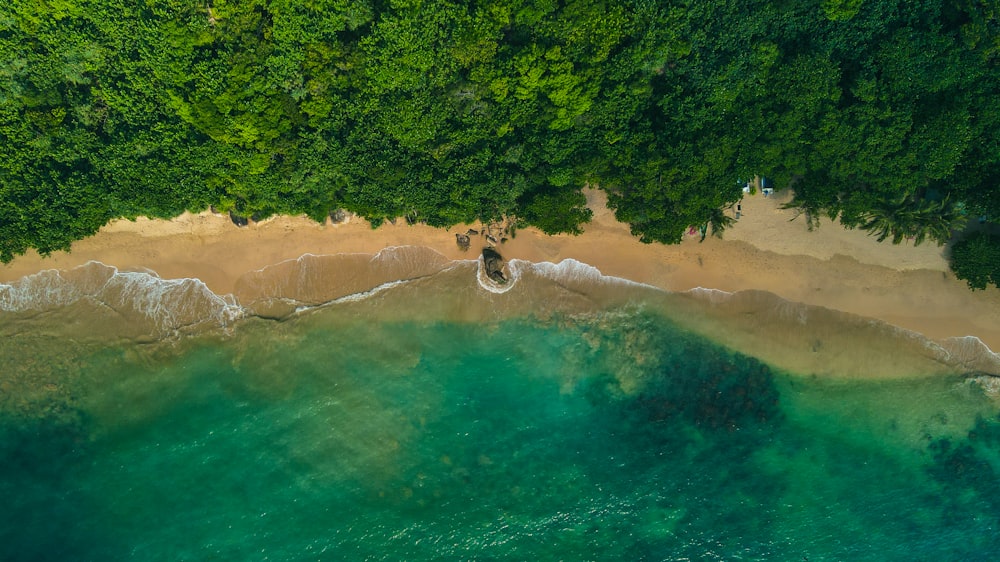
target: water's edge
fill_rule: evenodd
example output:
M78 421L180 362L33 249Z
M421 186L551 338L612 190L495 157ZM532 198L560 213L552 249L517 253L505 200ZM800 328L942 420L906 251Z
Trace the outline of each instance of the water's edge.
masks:
M937 341L883 321L790 301L765 291L727 292L703 287L677 293L601 273L597 268L569 258L558 263L511 259L506 266L508 282L499 286L486 276L482 259L453 261L426 247L392 247L375 254L306 255L247 273L238 280L233 294L218 295L197 278L162 279L153 271L123 271L95 260L70 270L45 270L0 287L0 315L19 320L0 323L2 333L15 333L31 319L75 308L74 321L58 327L74 339L108 338L149 342L214 331L227 332L251 318L284 321L318 308L366 300L410 285L439 283L471 304L462 310L460 320L475 322L502 316L544 315L557 309L575 311L637 304L665 309L675 322L738 351L764 359L796 373L831 374L879 370L860 357L837 355L835 362L821 355L827 350L860 342L875 349L872 360L890 345L898 358L900 348L943 370L981 375L983 384L998 393L1000 386L991 376L1000 376L1000 356L973 334ZM931 367L902 363L899 372L924 376ZM454 316L456 311L421 311Z
M667 291L607 276L583 262L508 262L504 285L487 281L479 261L448 261L424 250L403 248L372 255L304 256L245 275L231 295L216 295L197 279L162 280L152 272L124 272L97 262L65 272L46 272L0 288L0 485L6 504L0 515L0 558L5 560L348 559L382 560L507 559L547 560L792 559L910 560L914 551L934 559L986 559L997 550L995 526L1000 519L1000 406L997 379L968 368L991 357L973 338L940 342L853 314L792 303L765 292Z

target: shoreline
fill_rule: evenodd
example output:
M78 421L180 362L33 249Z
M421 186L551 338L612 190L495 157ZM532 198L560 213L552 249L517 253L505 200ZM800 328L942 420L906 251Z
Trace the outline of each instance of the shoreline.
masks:
M809 233L803 219L791 220L796 212L781 209L781 194L765 197L759 193L743 197L741 218L720 239L687 235L678 245L642 244L606 209L604 192L585 190L594 217L581 235L545 235L533 228L519 229L516 236L498 247L504 258L556 263L571 258L597 268L604 274L679 292L701 287L723 291L764 290L789 300L874 318L940 341L950 337L976 336L994 351L1000 347L1000 290L972 291L950 272L941 247L926 243L918 247L877 242L863 231L847 230L826 218L818 229ZM57 252L45 259L32 252L0 266L0 283L8 283L43 270L69 269L94 260L123 270L152 270L164 279L198 278L218 295L233 293L241 276L304 255L373 254L392 246L419 246L431 248L451 260L476 259L486 239L474 236L469 251L459 249L454 236L478 225L462 225L443 230L423 225L385 224L375 229L357 216L342 224L319 224L305 217L275 217L240 229L226 215L187 213L170 221L145 219L112 221L93 236L75 243L71 252Z

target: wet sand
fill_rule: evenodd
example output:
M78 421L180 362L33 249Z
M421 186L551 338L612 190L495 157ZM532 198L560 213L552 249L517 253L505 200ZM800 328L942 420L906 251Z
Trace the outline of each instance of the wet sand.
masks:
M791 300L874 318L939 339L975 335L996 351L1000 348L1000 290L972 291L949 272L942 248L928 242L922 245L879 243L862 231L849 231L826 219L812 232L794 211L780 209L782 198L748 195L742 202L742 216L721 240L710 237L700 244L698 235L687 236L679 245L642 244L606 209L602 191L586 192L595 216L581 236L547 236L533 229L523 229L499 248L505 258L556 262L571 258L594 266L606 273L678 292L699 287L728 291L763 290ZM186 214L173 220L114 221L94 236L75 243L71 252L58 252L45 259L32 252L0 267L0 282L9 282L45 269L68 269L94 260L126 270L153 270L164 278L199 278L218 294L238 292L240 278L256 270L307 254L375 253L390 246L428 246L450 259L475 259L486 240L473 235L471 249L463 252L455 242L455 234L480 225L464 225L445 230L421 225L407 226L403 220L374 229L364 220L354 217L344 224L318 224L304 217L279 217L242 228L235 227L226 215Z

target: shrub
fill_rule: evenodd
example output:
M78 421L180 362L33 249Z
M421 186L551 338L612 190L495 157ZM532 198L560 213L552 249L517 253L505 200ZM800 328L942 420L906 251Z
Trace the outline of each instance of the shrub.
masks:
M959 279L966 280L971 289L986 289L989 284L1000 287L1000 237L986 232L976 232L954 244L952 249L950 264L952 270Z

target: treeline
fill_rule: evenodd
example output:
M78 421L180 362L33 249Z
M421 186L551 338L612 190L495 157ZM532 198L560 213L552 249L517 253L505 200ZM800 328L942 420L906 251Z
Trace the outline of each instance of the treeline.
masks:
M520 0L260 0L196 2L184 0L10 0L0 8L0 257L4 262L32 247L44 253L63 248L116 217L168 217L213 206L245 216L303 212L320 221L333 209L346 208L376 223L399 216L440 226L514 216L547 232L575 232L589 217L580 188L588 182L607 190L612 208L644 241L677 242L690 225L718 231L730 223L723 210L742 196L737 180L763 174L789 189L808 220L825 214L883 237L945 240L965 216L997 218L1000 211L1000 10L994 0L719 0L680 1Z

